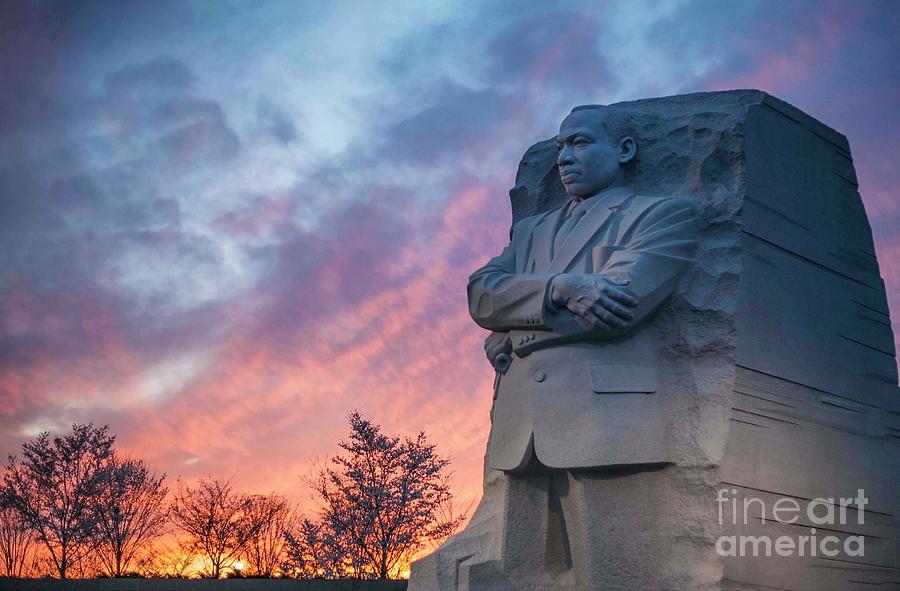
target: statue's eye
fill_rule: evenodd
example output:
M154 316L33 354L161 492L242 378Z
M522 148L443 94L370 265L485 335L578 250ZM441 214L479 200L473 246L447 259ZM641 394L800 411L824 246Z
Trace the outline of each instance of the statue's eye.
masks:
M583 138L578 138L572 143L576 146L581 146L586 145L590 143L587 139Z

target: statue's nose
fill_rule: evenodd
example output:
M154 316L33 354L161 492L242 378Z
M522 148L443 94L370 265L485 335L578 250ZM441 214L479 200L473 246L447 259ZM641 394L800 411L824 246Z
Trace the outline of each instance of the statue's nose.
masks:
M560 151L557 158L557 165L562 166L568 163L572 163L573 150L572 146L568 145L564 145Z

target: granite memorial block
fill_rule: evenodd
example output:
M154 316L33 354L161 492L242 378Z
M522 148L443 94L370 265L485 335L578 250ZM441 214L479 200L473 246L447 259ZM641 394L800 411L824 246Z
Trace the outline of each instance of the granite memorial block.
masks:
M411 569L410 590L617 589L886 589L900 581L900 393L886 297L846 138L801 111L763 92L749 90L696 94L575 108L563 121L558 135L526 150L510 194L513 216L510 244L469 278L468 293L471 318L489 332L484 347L497 375L485 466L483 499L467 527Z

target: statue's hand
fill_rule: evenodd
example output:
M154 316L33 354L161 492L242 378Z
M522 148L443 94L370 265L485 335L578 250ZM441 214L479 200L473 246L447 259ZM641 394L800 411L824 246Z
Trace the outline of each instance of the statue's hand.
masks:
M508 356L512 354L512 344L508 332L493 332L485 339L484 347L487 358L492 366L496 367L497 357L502 354L506 354Z
M638 300L626 287L631 282L627 279L618 277L606 278L592 275L560 274L555 277L551 290L551 300L557 307L566 308L593 328L605 330L612 330L626 328L628 322L634 319L633 309L638 306Z

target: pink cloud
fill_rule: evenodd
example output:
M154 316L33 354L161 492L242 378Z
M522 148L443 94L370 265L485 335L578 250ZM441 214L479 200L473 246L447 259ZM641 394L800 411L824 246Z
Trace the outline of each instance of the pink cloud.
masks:
M492 374L480 348L484 333L468 319L465 303L465 282L470 271L483 263L504 240L506 232L505 192L499 186L463 185L438 218L438 224L425 243L409 244L393 255L404 262L404 280L395 288L374 290L333 318L319 319L305 336L302 345L293 349L267 340L252 329L256 318L251 314L234 316L250 330L237 330L216 349L216 362L189 386L155 407L142 409L140 421L127 420L131 428L122 438L123 445L150 455L154 464L188 477L210 473L228 474L239 468L238 481L249 490L283 489L304 505L310 501L299 475L308 473L314 459L336 452L338 440L346 430L346 414L355 408L382 424L388 432L411 434L423 428L440 447L441 452L454 458L459 496L471 498L480 490L481 462L487 435ZM338 250L320 265L313 287L328 296L358 262Z

